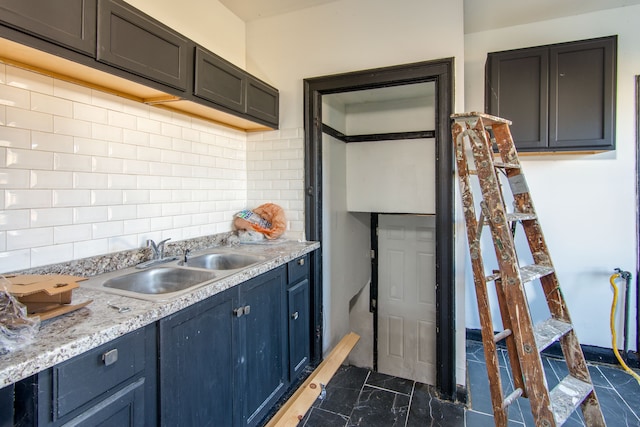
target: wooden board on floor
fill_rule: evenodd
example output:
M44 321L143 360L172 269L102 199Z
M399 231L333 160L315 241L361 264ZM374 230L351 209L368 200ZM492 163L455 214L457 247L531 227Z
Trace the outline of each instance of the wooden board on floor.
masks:
M296 391L286 403L274 416L265 427L282 427L297 426L300 421L321 393L322 387L327 384L341 365L360 338L360 336L352 332L344 336L328 356Z

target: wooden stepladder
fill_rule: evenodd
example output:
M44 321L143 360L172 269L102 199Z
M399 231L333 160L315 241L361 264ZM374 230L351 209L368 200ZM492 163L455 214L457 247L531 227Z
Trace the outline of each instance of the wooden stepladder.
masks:
M509 128L511 121L480 113L452 114L452 135L455 146L457 167L476 293L493 409L496 426L507 426L508 406L521 396L528 397L536 427L561 426L580 405L587 426L606 426L580 345L577 339L540 226ZM549 391L545 376L540 352L556 341L560 342L569 373L553 390ZM551 317L533 325L524 284L539 279ZM504 397L495 344L505 339L514 381L515 391ZM480 246L481 233L485 225L489 226L498 266L487 274ZM514 233L517 222L522 225L533 261L531 265L521 266L514 242ZM496 333L493 324L487 286L494 281L504 331ZM505 175L513 202L514 209L508 213L506 206L499 173ZM479 188L481 194L478 217L473 194ZM476 175L478 183L471 183L470 175ZM494 157L494 143L499 153Z

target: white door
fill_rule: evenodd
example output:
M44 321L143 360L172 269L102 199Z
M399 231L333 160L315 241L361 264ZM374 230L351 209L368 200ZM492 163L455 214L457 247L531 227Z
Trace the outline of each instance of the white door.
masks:
M435 384L436 371L435 246L435 216L399 215L380 215L378 226L378 364L379 372L428 384Z

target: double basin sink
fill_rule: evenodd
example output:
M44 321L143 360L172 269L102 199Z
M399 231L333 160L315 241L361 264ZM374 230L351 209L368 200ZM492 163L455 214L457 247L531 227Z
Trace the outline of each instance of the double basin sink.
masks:
M108 273L85 282L85 286L113 293L155 301L174 297L192 289L222 278L265 261L266 257L255 255L230 252L213 252L190 257L186 260L168 262L163 265L156 266L132 272Z

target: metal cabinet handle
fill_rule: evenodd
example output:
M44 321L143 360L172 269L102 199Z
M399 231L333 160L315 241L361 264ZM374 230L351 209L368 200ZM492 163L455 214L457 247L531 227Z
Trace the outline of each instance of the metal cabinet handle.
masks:
M297 320L299 316L299 312L297 311L292 314L291 313L291 317L293 320Z
M244 309L244 307L240 307L233 310L233 312L234 316L238 318L245 314Z
M246 305L245 307L244 305L244 314L246 315L250 314L251 309L250 305Z
M303 266L305 264L305 260L306 259L302 258L298 260L297 263L298 265Z
M106 352L102 355L102 359L105 365L105 366L109 366L117 362L118 358L118 349L113 349Z

